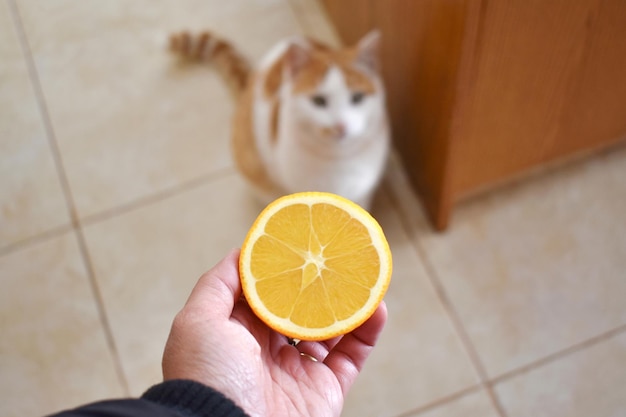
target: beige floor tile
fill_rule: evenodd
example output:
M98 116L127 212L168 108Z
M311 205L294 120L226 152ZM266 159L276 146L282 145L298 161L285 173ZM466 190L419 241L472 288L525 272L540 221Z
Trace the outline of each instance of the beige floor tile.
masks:
M584 417L588 416L601 417L614 417L626 415L626 332L553 362L547 365L524 374L519 375L496 386L496 391L509 417L535 416L534 417L551 416Z
M468 394L458 399L450 401L426 411L407 415L404 417L497 417L498 415L493 406L486 392L480 390L479 392Z
M28 248L0 257L0 275L2 279L2 290L0 295L0 388L2 399L0 403L0 415L9 416L41 415L99 399L123 395L107 345L75 237L71 232L60 237L36 244Z
M209 269L232 249L241 245L247 231L260 209L237 176L232 175L174 197L86 227L85 235L112 329L133 394L138 395L150 385L161 380L160 364L164 345L174 316L182 307L193 286L202 273Z
M394 271L389 291L385 298L389 312L389 319L381 339L348 397L343 416L394 416L466 388L477 383L471 365L445 314L429 282L420 260L398 220L398 214L383 192L374 208L373 213L379 220L389 240L393 255Z
M291 5L298 20L302 28L303 34L315 38L332 46L337 47L341 47L341 41L337 32L327 16L324 7L316 0L288 0Z
M626 279L626 252L626 147L615 150L524 181L462 205L456 210L454 220L447 234L433 234L426 226L416 235L432 262L490 376L499 375L626 323ZM626 363L621 363L621 369L626 372Z
M5 2L0 3L0 166L0 249L47 231L69 224L68 213L48 143L45 130L30 80L27 67L10 14Z
M223 6L224 2L189 1L164 3L157 7L148 0L132 2L117 0L102 2L70 0L43 3L19 0L18 4L49 108L53 126L62 152L77 209L83 218L231 166L228 142L232 103L224 84L213 71L204 66L182 66L165 51L166 35L172 31L187 28L211 28L231 39L247 54L256 59L277 40L300 30L288 4L282 1L256 2L236 2L239 6Z

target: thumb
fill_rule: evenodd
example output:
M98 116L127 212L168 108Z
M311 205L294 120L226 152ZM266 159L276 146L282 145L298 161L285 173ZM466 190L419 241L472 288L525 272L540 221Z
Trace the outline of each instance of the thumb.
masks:
M238 300L241 294L241 285L239 276L238 264L240 249L234 249L216 265L210 270L202 275L194 287L185 305L185 309L208 314L214 317L220 317L229 318L233 310L235 301Z

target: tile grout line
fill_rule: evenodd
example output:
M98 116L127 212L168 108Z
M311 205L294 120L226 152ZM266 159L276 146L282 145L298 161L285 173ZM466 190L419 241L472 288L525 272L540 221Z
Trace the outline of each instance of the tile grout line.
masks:
M446 292L435 268L422 245L411 236L410 239L411 244L422 261L425 270L439 300L442 304L457 335L460 339L473 367L479 378L480 385L484 388L488 395L493 406L500 417L507 417L505 410L494 392L483 364L463 325L459 315L448 296ZM407 231L411 229L404 210L400 210L400 217L402 225ZM398 198L393 190L393 187L386 187L395 206L399 207Z
M308 25L304 24L304 22L301 16L300 17L300 12L296 9L299 9L299 6L295 5L293 1L294 0L286 0L287 6L290 10L300 29L305 35L308 34Z
M483 364L474 345L471 341L464 327L458 312L454 307L446 292L435 268L421 244L412 238L411 243L424 263L424 267L439 298L447 312L457 333L463 344L473 366L479 377L481 386L485 389L493 406L500 417L506 417L507 415L503 407L494 391Z
M307 13L307 10L303 10L303 6L296 0L286 0L287 6L290 10L303 35L308 36L315 37L314 32L311 27L310 22L303 15ZM323 18L330 23L328 17L324 14L325 12L324 8L318 4L317 6L311 5L311 7L315 8L322 13ZM335 36L340 44L343 44L343 41L337 36Z
M402 412L394 417L412 417L419 414L427 412L450 403L471 394L476 393L483 389L482 384L477 384L445 396L425 404L409 410Z
M36 97L39 110L45 129L48 142L65 199L66 206L77 241L95 302L98 314L115 367L118 380L126 396L130 394L128 381L122 367L121 360L105 310L102 296L96 280L92 262L90 257L80 221L73 199L69 183L46 104L41 84L18 8L14 0L6 0L11 12L12 18L26 63L31 83Z
M159 192L139 198L126 204L91 215L84 217L81 221L81 227L98 223L143 207L148 205L157 203L164 200L195 189L200 187L212 181L220 179L236 173L233 168L225 168L214 172L198 177L181 184ZM72 221L70 223L33 235L0 248L0 257L4 256L23 249L29 246L55 238L74 230L75 226Z
M68 232L73 231L73 227L71 223L62 225L23 239L12 243L4 247L0 248L0 257L4 256L23 249L29 246L52 239L59 237Z
M625 324L592 337L541 358L522 366L502 374L493 378L489 381L491 385L495 385L523 374L527 373L575 354L595 345L608 340L622 333L626 333L626 324Z
M192 179L177 185L136 199L127 203L90 215L85 216L82 220L82 226L90 225L107 220L112 218L149 205L154 204L186 192L191 191L204 185L212 181L221 179L237 173L233 167L226 167L215 171Z

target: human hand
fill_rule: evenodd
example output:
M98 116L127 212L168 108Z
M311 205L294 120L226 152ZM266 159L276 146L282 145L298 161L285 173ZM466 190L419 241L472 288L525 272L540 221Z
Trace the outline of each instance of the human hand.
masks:
M191 379L211 387L221 392L240 406L251 416L340 416L345 396L358 375L386 322L387 312L384 301L369 320L349 334L324 342L300 342L296 348L289 344L286 337L272 330L257 318L242 297L238 271L239 250L235 250L199 279L184 307L175 318L162 361L164 379ZM308 355L317 359L313 362Z

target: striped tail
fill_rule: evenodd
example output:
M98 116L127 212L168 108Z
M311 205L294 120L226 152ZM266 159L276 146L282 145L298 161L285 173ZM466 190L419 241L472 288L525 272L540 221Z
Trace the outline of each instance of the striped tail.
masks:
M235 48L225 40L221 39L209 32L203 32L197 35L193 35L187 32L180 32L170 36L170 41L169 46L171 51L184 58L189 60L203 62L210 62L214 63L229 86L234 96L239 97L246 87L250 70L247 60L241 56Z

